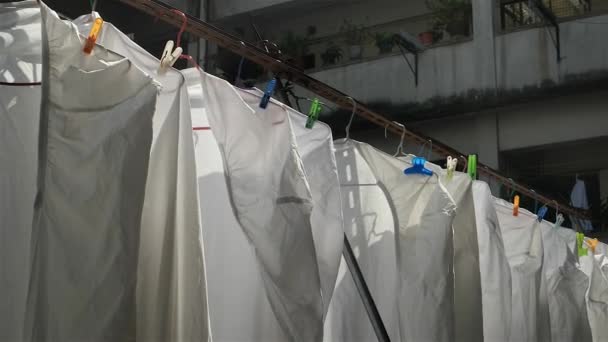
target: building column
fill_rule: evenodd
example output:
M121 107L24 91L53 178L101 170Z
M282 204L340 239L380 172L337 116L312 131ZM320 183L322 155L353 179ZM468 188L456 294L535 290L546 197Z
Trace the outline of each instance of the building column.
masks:
M495 44L495 9L496 1L484 0L472 0L473 24L473 43L475 51L475 63L477 70L477 75L478 90L489 91L495 91L497 82L496 67Z
M476 120L476 132L478 160L482 163L497 170L499 169L499 154L498 129L497 113L478 113ZM485 181L489 184L493 194L497 197L500 185L491 179L480 177L480 179Z

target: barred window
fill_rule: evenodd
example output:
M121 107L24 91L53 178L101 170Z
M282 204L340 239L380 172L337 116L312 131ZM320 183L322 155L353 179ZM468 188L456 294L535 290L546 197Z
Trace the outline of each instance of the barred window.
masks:
M528 0L500 0L501 29L506 31L514 29L519 27L537 24L542 22L542 19L538 17L536 13L528 6ZM548 8L559 18L564 18L578 16L587 14L593 11L595 7L600 10L605 10L608 6L608 0L543 0L544 5Z

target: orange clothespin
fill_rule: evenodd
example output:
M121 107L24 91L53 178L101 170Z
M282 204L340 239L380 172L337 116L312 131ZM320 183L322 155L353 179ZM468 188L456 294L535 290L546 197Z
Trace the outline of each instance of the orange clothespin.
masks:
M515 195L514 197L513 204L514 204L513 209L513 216L518 216L519 212L520 202L520 197L519 195Z
M596 240L595 238L593 239L589 239L585 241L585 242L589 248L590 248L593 253L595 253L596 248L599 242L597 238Z
M103 19L99 17L95 19L88 37L87 38L84 46L83 51L86 54L91 54L92 51L94 47L99 34L103 25Z

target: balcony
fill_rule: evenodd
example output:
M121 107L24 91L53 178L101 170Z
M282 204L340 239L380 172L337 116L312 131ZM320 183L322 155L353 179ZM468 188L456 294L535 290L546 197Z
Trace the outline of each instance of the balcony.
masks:
M605 42L608 35L608 14L600 15L596 12L588 12L580 16L560 18L561 48L562 59L558 62L554 43L555 35L551 27L535 24L492 35L476 32L474 39L464 38L443 42L430 46L419 55L418 85L404 57L398 53L379 54L378 51L366 53L360 61L345 60L342 65L320 67L310 72L312 76L377 108L392 112L408 113L410 120L432 116L443 116L447 113L468 112L556 93L557 88L563 94L586 91L608 79L608 46ZM413 55L405 54L409 61L413 61Z

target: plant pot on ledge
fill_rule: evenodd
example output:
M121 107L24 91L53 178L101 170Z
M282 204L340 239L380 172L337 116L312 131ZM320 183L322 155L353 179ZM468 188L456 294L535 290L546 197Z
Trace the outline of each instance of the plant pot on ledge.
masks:
M362 58L363 50L362 46L360 45L353 45L349 46L349 55L351 60L355 60L360 59Z
M433 36L433 32L429 31L425 31L427 32L423 32L418 35L418 38L421 44L425 46L429 46L433 44L434 42Z

